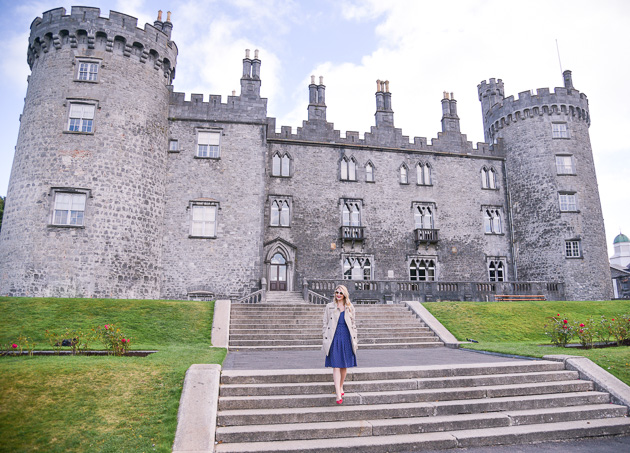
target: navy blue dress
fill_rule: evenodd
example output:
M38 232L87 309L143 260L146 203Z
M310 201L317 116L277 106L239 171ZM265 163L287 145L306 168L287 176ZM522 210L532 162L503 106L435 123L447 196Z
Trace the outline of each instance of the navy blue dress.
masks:
M325 359L325 367L342 368L354 367L357 366L356 357L352 348L352 342L351 335L345 320L345 311L340 313L340 315L335 333L331 345L329 353Z

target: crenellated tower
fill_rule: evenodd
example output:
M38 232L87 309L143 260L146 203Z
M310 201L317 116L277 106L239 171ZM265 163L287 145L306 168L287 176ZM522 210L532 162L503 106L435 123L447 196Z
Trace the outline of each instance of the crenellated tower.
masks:
M553 94L548 88L538 89L535 95L528 91L520 93L517 100L512 96L504 98L503 81L492 79L477 86L482 108L485 138L503 153L506 159L506 178L514 235L514 250L517 278L521 281L564 281L568 300L603 300L611 298L610 270L606 251L605 232L589 134L590 117L587 96L574 89L570 70L563 73L564 87L555 88Z
M136 18L112 11L108 17L101 17L99 8L73 7L69 16L64 8L51 9L32 22L27 57L31 70L8 192L7 205L0 242L0 293L13 295L159 298L161 279L161 248L170 86L175 74L177 47L170 38L172 27L169 12L166 22L159 15L154 24L139 29Z

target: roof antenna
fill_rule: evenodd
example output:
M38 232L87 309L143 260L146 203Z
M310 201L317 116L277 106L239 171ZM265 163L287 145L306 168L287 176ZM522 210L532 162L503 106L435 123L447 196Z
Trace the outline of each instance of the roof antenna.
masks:
M563 74L562 66L561 62L559 49L558 42L557 38L555 39L556 43L557 53L559 62L560 70L561 74Z

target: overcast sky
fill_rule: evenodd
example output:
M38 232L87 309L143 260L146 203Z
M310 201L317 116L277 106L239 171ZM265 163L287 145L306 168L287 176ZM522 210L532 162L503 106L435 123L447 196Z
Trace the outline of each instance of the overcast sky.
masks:
M453 92L457 100L462 132L475 144L484 140L477 84L492 77L504 80L506 97L529 89L563 86L561 69L572 69L574 86L589 97L592 124L590 130L609 247L612 256L612 239L621 231L630 236L630 192L626 184L630 177L630 44L630 0L564 0L496 1L346 0L292 1L288 0L82 1L78 4L99 7L106 18L110 9L137 17L140 27L155 20L159 9L172 11L173 37L179 50L174 88L188 97L193 93L229 95L238 88L245 48L260 49L262 96L269 98L268 115L277 118L277 126L301 126L307 112L307 88L311 74L324 76L328 119L345 135L346 130L358 131L363 135L374 123L376 79L389 80L395 124L405 135L435 138L440 128L442 92ZM49 8L65 7L69 15L72 2L61 1L0 0L0 26L3 31L0 65L3 82L0 86L2 103L0 127L4 139L0 144L0 195L6 195L29 71L26 58L30 22Z

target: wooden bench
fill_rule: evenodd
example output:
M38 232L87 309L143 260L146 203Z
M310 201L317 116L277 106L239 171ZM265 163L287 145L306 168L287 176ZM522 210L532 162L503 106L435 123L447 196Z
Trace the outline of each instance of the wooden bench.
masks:
M543 295L494 295L495 301L545 301L546 297Z

